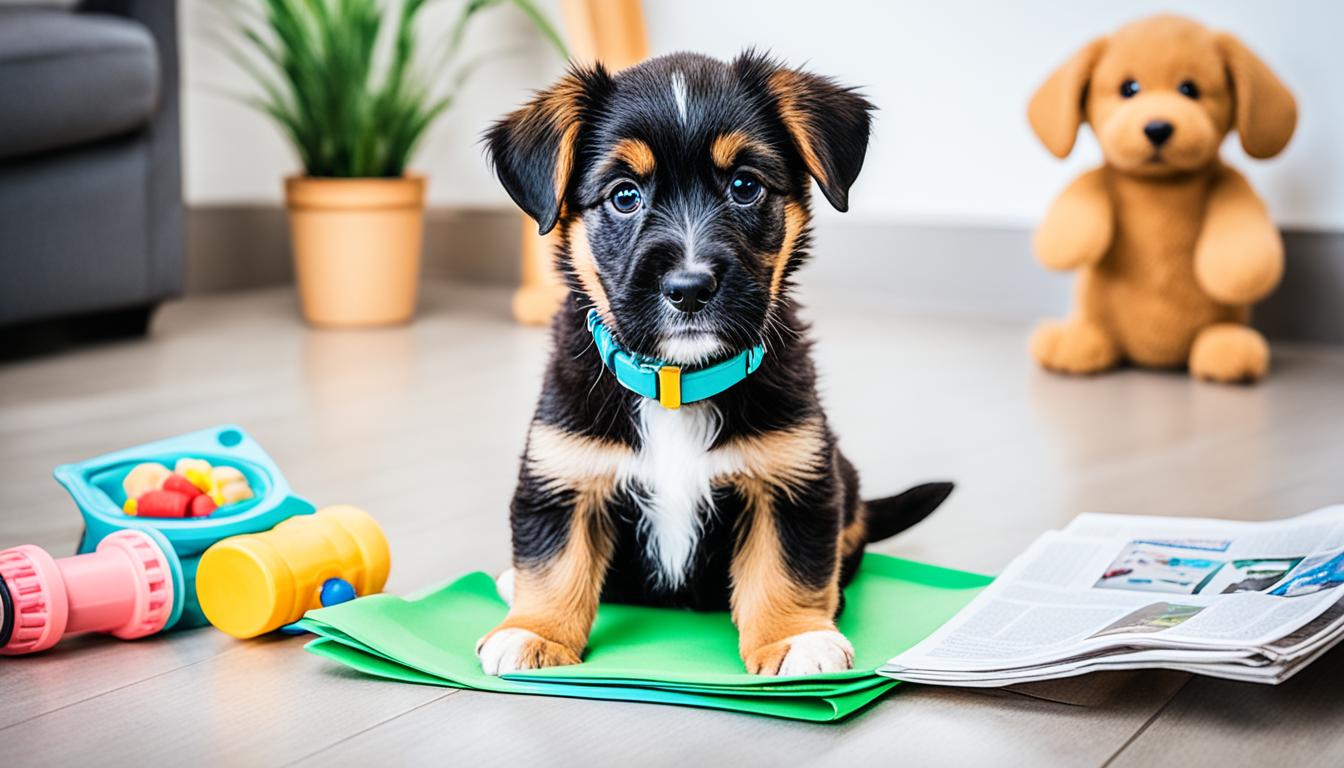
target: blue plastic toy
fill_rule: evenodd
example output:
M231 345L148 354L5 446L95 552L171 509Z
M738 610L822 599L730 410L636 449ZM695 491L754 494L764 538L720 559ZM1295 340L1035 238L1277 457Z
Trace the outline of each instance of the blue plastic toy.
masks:
M320 603L324 608L353 600L357 596L355 588L350 582L340 578L332 578L323 583L320 593Z
M319 593L319 602L322 607L327 607L351 601L357 597L356 590L350 582L340 578L331 578L324 582ZM278 630L283 633L291 635L304 634L307 630L303 629L298 622L283 626Z
M81 555L93 551L105 536L122 529L155 530L168 540L180 560L185 581L185 603L180 619L173 624L181 628L207 625L196 596L195 579L199 557L212 544L227 537L269 530L292 516L314 513L315 508L310 502L294 494L273 460L239 426L223 425L111 453L100 457L56 468L54 475L73 497L84 518L86 527L78 550ZM179 458L202 458L214 466L232 466L243 472L255 497L223 506L207 518L173 519L128 516L121 508L127 497L121 483L130 470L142 462L158 462L172 467Z

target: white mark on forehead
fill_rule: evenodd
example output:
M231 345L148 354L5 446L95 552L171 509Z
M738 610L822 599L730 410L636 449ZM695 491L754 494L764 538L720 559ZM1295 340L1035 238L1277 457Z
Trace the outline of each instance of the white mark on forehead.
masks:
M683 268L692 271L699 271L712 272L712 265L698 259L696 251L698 242L704 228L718 209L709 207L693 219L689 211L683 214L685 252L683 262Z
M686 82L684 74L680 71L674 71L671 76L671 87L681 123L685 125L687 121L687 101Z

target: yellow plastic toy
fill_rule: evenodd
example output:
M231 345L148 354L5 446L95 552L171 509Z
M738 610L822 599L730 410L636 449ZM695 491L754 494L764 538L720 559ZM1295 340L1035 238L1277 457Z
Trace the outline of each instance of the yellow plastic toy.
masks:
M201 557L196 576L196 591L203 614L214 627L243 640L272 631L298 620L307 610L382 591L390 569L390 552L383 531L369 514L353 506L332 506L310 515L294 517L266 532L236 536L216 542Z

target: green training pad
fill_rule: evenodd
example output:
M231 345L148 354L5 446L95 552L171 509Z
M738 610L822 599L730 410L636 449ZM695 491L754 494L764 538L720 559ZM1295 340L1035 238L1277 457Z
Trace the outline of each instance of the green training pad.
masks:
M832 722L843 718L863 708L897 684L894 680L879 678L882 682L861 690L829 696L791 696L711 695L623 686L576 686L548 682L544 684L525 682L498 689L505 692L590 699L658 703L701 707L815 722ZM310 642L307 647L313 653L334 660L363 673L401 682L459 687L445 680L324 637Z
M846 592L847 606L838 625L856 647L855 669L842 673L789 678L764 677L746 674L737 653L737 634L727 614L609 604L600 607L583 664L516 673L500 678L482 674L474 653L475 641L495 626L507 612L489 576L477 572L411 601L381 594L308 613L303 624L326 639L312 643L312 650L366 672L402 680L506 692L531 693L691 704L818 720L817 710L833 712L827 719L842 717L888 689L873 670L892 656L916 644L968 603L991 578L870 554ZM764 698L786 703L767 706L759 703ZM791 703L801 698L813 703L803 707Z

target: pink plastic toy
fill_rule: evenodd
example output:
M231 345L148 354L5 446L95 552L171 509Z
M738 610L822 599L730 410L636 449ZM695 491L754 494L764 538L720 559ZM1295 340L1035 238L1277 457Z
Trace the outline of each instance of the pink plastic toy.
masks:
M0 655L19 655L45 650L65 636L101 631L126 640L150 635L172 626L181 616L184 598L182 568L172 549L158 532L127 529L108 534L92 553L57 559L35 545L25 545L0 551Z

